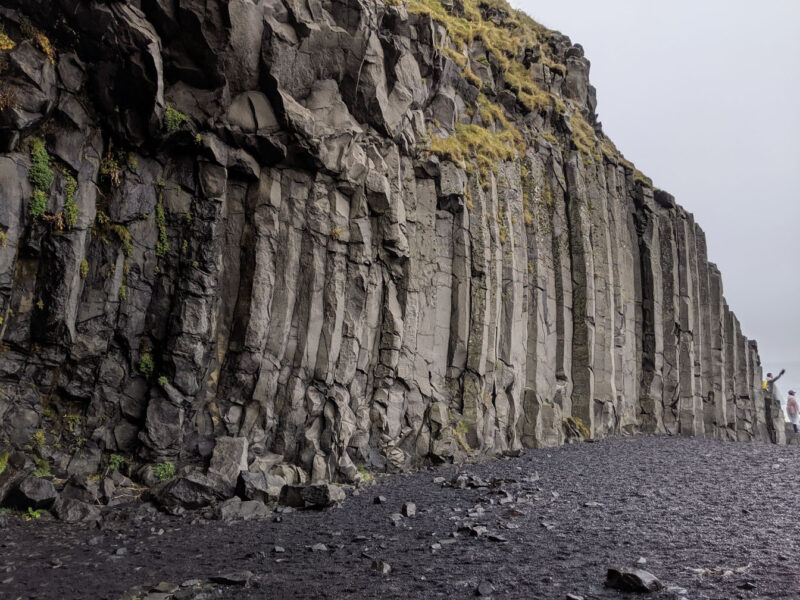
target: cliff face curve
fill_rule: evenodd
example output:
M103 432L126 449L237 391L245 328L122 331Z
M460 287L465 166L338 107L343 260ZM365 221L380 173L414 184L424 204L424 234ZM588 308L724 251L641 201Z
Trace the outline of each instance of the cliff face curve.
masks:
M11 0L0 11L4 26L0 99L0 336L0 439L6 448L34 451L62 472L88 474L100 469L112 452L143 464L167 461L203 465L222 435L248 439L248 463L286 461L315 479L354 480L360 466L397 471L427 461L561 444L567 439L646 432L779 442L782 428L763 397L758 353L724 299L720 273L707 259L705 236L693 217L634 168L601 132L583 49L496 0L381 2L362 0L275 0L22 3Z

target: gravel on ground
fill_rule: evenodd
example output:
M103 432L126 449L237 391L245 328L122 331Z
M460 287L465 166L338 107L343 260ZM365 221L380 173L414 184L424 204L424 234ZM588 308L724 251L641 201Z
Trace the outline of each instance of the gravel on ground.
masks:
M190 512L180 518L156 513L146 505L108 514L98 525L84 526L13 518L0 529L0 598L146 598L150 600L218 598L468 598L479 597L540 599L671 598L709 599L736 598L800 598L800 455L799 448L670 437L635 437L527 451L521 456L459 466L447 465L410 474L376 478L374 484L350 491L340 507L319 511L276 512L268 521L207 521ZM603 586L610 566L642 569L655 575L667 589L652 594L626 594Z

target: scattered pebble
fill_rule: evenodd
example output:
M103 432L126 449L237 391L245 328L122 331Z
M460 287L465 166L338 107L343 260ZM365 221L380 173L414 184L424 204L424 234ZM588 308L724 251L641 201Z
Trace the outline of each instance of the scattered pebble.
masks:
M180 586L170 582L161 582L154 587L149 591L156 592L164 592L170 594L174 593Z
M491 582L485 580L480 582L477 588L476 592L478 596L486 597L492 595L495 591L495 589Z
M232 572L210 577L210 581L221 584L230 585L246 586L254 574L250 571L240 571L238 572Z
M372 564L372 568L378 572L385 575L391 573L391 566L383 560L375 559Z
M748 581L738 586L740 589L747 590L752 590L756 589L757 586L753 583Z

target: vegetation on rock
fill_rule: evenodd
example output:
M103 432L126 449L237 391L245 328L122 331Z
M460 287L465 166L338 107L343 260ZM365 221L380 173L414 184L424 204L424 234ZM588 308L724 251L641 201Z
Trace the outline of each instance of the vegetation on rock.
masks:
M573 129L573 140L578 150L585 155L590 157L597 161L601 161L601 154L596 139L594 130L580 113L577 111L570 116L570 123Z
M110 182L115 187L119 187L121 184L121 170L118 159L112 154L110 147L107 153L101 162L100 169L100 174Z
M28 507L26 512L23 516L25 520L32 520L39 519L43 513L43 509L33 509L32 507Z
M125 256L130 256L133 250L131 234L125 226L117 223L112 223L110 217L102 210L98 210L95 219L93 226L93 235L98 238L105 244L109 244L112 236L117 238L121 244Z
M172 105L168 104L167 105L164 117L164 125L167 132L171 133L179 130L182 126L188 122L188 117L176 109Z
M175 472L175 467L173 463L169 461L165 461L155 465L152 469L153 475L160 481L166 481L170 479L174 476Z
M125 460L123 456L114 453L110 455L109 462L109 467L108 467L110 471L117 471L121 467Z
M498 66L508 87L515 91L520 102L530 110L540 110L554 104L562 114L566 108L563 101L540 89L532 82L530 68L523 66L516 58L524 48L539 47L542 63L564 75L567 69L547 55L548 49L546 42L551 32L520 11L513 10L504 0L463 0L463 16L458 16L444 6L440 0L411 0L408 5L408 12L427 16L444 26L456 49L441 49L444 53L463 69L469 69L463 50L475 41L480 41L490 57ZM495 15L502 15L499 19L484 19L484 12L491 12ZM476 85L480 87L482 82L472 74L477 81Z
M585 162L600 162L603 155L628 168L634 168L610 141L598 134L576 106L570 105L557 95L539 87L533 80L532 62L519 59L524 54L530 52L537 62L561 77L566 77L567 67L555 59L550 43L554 34L522 12L511 8L505 0L464 0L460 7L443 4L440 0L410 0L407 4L408 11L418 15L427 16L444 27L454 47L438 46L438 50L461 69L463 77L481 89L478 100L478 107L484 128L496 123L505 131L511 131L520 155L524 146L518 127L512 125L504 109L490 100L481 80L470 67L472 59L482 63L501 76L503 85L514 94L521 107L528 111L545 112L551 109L568 119L575 148L583 154ZM509 138L497 140L493 131L486 132L480 141L480 132L473 130L468 136L463 126L451 134L457 139L444 143L436 140L451 132L437 131L431 138L431 151L459 164L465 164L465 159L475 159L484 180L487 172L487 160L511 160L510 153L503 153L498 159L497 142L508 144ZM474 58L474 42L478 42L487 55ZM551 143L558 143L552 132L544 132L543 137Z
M496 173L498 162L504 160L513 160L517 155L519 140L512 129L507 129L497 133L493 133L484 128L477 125L468 125L456 124L454 135L446 138L442 138L435 136L431 137L430 149L432 153L457 164L463 168L469 173L474 173L476 168L483 179L490 173Z
M140 358L139 363L139 370L144 376L149 378L152 374L154 370L154 363L152 357L149 353L143 353Z
M46 459L40 458L35 458L36 467L32 473L37 477L51 477L50 464Z
M44 429L37 429L33 436L32 435L32 440L36 447L41 448L45 445L46 441L46 435Z
M4 25L0 23L0 51L9 51L13 49L16 45L14 41L5 33Z
M41 190L37 189L34 189L31 199L29 209L29 213L34 221L44 214L47 210L48 198L47 194Z
M15 106L17 100L16 93L13 88L9 88L7 85L0 90L0 112Z
M55 64L55 51L53 46L48 37L31 23L31 22L27 17L23 16L20 20L20 28L25 36L36 43L42 51L47 57L51 64Z
M166 230L166 218L163 203L162 191L159 188L158 195L158 200L156 208L156 223L158 230L158 238L156 248L156 255L159 257L163 257L169 252L170 248Z
M54 178L54 173L52 167L52 159L48 153L45 146L44 140L40 138L31 138L29 142L30 147L31 163L28 173L28 177L34 188L48 194Z
M65 177L66 181L64 190L65 198L65 202L63 210L64 220L65 225L69 228L73 227L77 220L79 210L74 198L77 187L77 182L72 175L67 174Z

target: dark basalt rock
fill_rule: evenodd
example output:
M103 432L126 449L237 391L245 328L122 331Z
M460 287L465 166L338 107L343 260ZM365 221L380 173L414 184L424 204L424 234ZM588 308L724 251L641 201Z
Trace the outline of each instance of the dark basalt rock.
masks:
M14 506L22 510L29 508L36 509L46 509L51 507L58 496L55 486L48 479L32 476L28 476L21 480L13 491L6 500L5 504L9 506Z
M33 462L22 453L16 452L4 455L0 455L0 465L4 465L4 469L0 473L0 505L4 505L7 497L23 479L27 477L28 473L33 470Z
M209 477L215 480L232 494L239 480L240 473L247 470L247 455L248 446L247 439L242 437L236 438L222 437L217 440L213 453L208 473Z
M280 503L291 507L300 508L324 508L332 506L338 502L343 501L346 497L345 493L340 487L330 484L316 484L314 485L303 485L299 486L285 485L282 489L280 497Z
M286 482L282 477L266 474L262 472L249 472L245 471L240 474L237 486L237 494L247 500L256 500L266 503L272 503L276 502L280 499L281 491Z
M605 584L608 587L616 589L625 592L636 592L641 593L654 592L658 591L664 587L662 583L652 574L647 571L639 569L626 569L618 567L609 567Z
M226 585L239 586L246 586L253 577L253 573L250 571L242 571L240 572L233 572L212 576L208 579L212 582Z
M225 489L217 482L199 472L191 472L185 476L174 478L155 491L154 500L162 506L183 506L189 508L201 508L215 504L219 500L226 498Z
M255 500L248 500L242 501L239 497L234 497L220 504L218 508L218 514L219 518L226 521L241 520L265 519L271 516L272 511L266 505L259 501Z
M99 507L94 505L83 502L73 499L65 499L59 496L52 507L52 511L59 520L69 523L98 521L101 517L101 511Z
M100 491L98 483L91 480L84 476L72 476L68 481L61 492L61 496L65 499L71 499L90 504L96 503L100 497Z
M5 0L0 13L14 47L2 52L4 68L0 91L9 102L0 114L0 449L49 460L58 478L106 476L112 454L123 456L129 473L154 486L153 466L169 463L180 476L154 493L163 505L207 507L238 493L247 499L275 502L278 476L291 486L308 482L362 482L361 468L392 474L424 465L639 432L785 443L781 411L764 396L759 355L723 296L720 272L709 260L704 232L671 195L653 187L607 140L595 114L596 99L583 49L560 33L544 31L494 2L471 11L460 1L447 6L510 40L524 30L515 52L497 55L477 38L459 55L442 24L408 6L355 0L273 3L122 2ZM325 487L288 488L284 500L296 506L325 506L336 500ZM0 501L30 471L0 475ZM513 54L529 75L523 87L503 65ZM92 503L99 493L70 487L63 498ZM52 177L32 177L33 162L52 170Z

